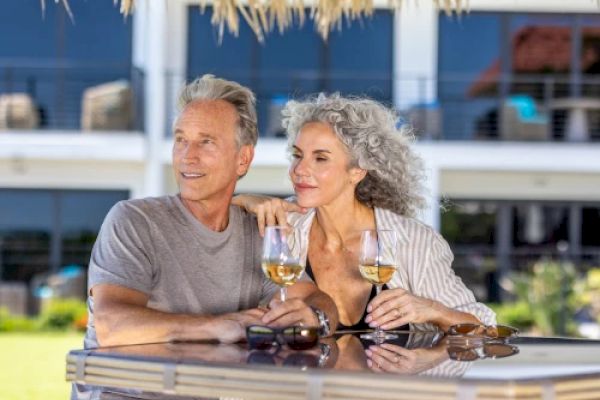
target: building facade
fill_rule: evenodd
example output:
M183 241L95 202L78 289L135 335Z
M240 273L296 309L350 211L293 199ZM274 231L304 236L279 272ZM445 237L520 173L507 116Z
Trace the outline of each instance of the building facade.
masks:
M583 267L600 264L600 40L600 9L590 0L554 1L498 1L470 0L470 13L449 17L425 1L395 14L379 7L371 18L346 26L323 43L310 22L281 36L274 31L262 45L243 23L238 38L225 34L220 45L217 31L210 23L210 6L203 15L193 0L168 0L168 7L140 0L134 17L124 20L110 2L72 2L75 22L51 1L42 20L38 3L9 0L8 12L0 15L0 115L7 123L0 122L0 280L30 282L36 275L54 271L67 264L85 265L96 233L109 206L121 199L177 192L170 170L170 127L174 118L176 93L185 81L208 72L249 85L257 93L261 135L252 169L238 185L238 191L286 195L292 193L287 173L286 147L279 124L279 112L285 101L324 91L366 95L397 108L404 121L412 125L418 140L415 146L427 165L429 207L420 218L442 232L456 253L455 268L483 300L499 300L498 277L511 270L527 268L534 259L559 256L557 244L562 243L564 253ZM15 117L14 106L29 110L30 119ZM25 22L37 32L24 31Z

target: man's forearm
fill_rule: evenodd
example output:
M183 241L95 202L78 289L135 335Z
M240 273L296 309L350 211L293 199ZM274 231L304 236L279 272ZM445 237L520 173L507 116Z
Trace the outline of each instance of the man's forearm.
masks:
M158 342L176 340L207 340L217 338L218 317L166 313L139 305L119 304L103 305L102 309L97 311L95 318L96 333L100 345L104 346L125 344Z

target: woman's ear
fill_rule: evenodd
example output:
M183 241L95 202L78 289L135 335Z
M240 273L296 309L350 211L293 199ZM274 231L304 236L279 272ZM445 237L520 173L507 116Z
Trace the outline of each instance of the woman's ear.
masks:
M352 167L350 171L350 180L352 184L356 185L359 183L366 177L367 171L364 169L356 167Z

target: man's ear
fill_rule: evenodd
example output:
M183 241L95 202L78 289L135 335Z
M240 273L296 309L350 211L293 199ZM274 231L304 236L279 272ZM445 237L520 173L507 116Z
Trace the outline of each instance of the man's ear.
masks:
M352 167L350 171L350 179L352 184L356 185L366 177L367 173L368 172L364 169L356 167Z
M250 145L244 145L239 149L238 163L237 172L238 176L242 176L247 173L254 156L254 146Z

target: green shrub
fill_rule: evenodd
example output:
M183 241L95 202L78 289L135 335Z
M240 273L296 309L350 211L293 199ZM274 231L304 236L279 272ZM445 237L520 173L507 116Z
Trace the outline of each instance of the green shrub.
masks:
M552 261L540 261L534 265L531 273L514 274L512 279L513 285L513 292L516 296L518 303L524 302L528 305L535 330L544 335L553 335L562 332L572 336L575 332L575 325L571 318L575 313L576 305L573 290L576 276L574 266L569 263L560 263ZM561 315L566 319L561 322Z
M490 304L489 306L496 312L498 324L508 325L523 330L528 330L533 326L534 322L530 306L526 301L519 301L517 302L498 304Z
M0 332L28 332L35 331L38 327L36 320L28 317L11 315L6 308L0 308Z
M77 322L85 318L87 314L87 308L85 302L77 299L50 299L43 307L39 317L40 330L65 330L75 328Z

